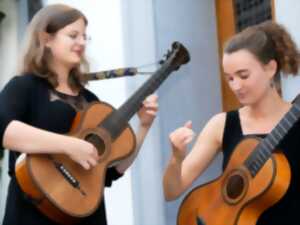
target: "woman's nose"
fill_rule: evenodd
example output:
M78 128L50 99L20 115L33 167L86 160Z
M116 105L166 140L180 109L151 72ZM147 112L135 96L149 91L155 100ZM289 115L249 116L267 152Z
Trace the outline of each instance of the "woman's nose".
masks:
M232 90L236 91L241 89L242 85L242 82L238 79L234 79L231 83L231 85L230 85L232 89Z
M77 41L79 44L85 46L86 45L86 41L87 41L85 36L79 36L78 40Z

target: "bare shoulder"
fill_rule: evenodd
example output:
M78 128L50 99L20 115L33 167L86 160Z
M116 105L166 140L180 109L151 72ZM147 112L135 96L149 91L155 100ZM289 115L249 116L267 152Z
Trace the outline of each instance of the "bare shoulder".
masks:
M219 146L222 142L224 130L226 117L226 113L222 112L223 113L219 113L211 117L212 118L208 121L203 130L203 132L205 136L209 136L218 143Z
M220 112L222 113L215 114L214 117L213 115L209 121L210 122L217 125L225 125L226 113L224 112Z
M212 128L220 130L224 130L225 123L226 117L226 113L222 112L223 113L219 113L211 117L212 118L208 121L206 126L212 127Z

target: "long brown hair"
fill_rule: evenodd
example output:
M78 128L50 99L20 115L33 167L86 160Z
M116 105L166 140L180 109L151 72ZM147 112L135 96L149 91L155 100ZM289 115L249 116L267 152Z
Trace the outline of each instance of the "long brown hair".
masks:
M49 49L45 47L43 40L42 42L41 34L45 32L52 35L69 24L71 24L82 17L86 25L88 24L87 18L78 10L63 4L55 4L53 5L48 5L37 12L28 26L26 38L24 44L23 54L20 63L19 74L33 74L45 79L55 87L58 85L57 75L49 67L48 63L51 56L51 53ZM82 70L88 70L88 64L84 56L82 58L81 63L70 71L70 74L68 82L72 90L79 90L87 81Z

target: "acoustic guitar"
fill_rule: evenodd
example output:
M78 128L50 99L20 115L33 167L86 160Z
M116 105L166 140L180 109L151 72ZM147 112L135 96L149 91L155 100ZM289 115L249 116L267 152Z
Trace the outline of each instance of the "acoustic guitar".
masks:
M227 166L221 176L210 182L199 186L193 189L184 199L180 206L177 218L177 225L255 225L260 215L268 208L280 200L285 194L290 184L291 174L289 163L283 153L279 151L278 146L281 141L292 127L300 118L300 95L298 95L294 101L292 107L284 116L272 131L265 138L261 139L257 137L249 137L242 140L235 148Z
M97 148L100 159L95 167L90 170L86 170L67 156L62 154L30 154L24 155L16 162L16 174L17 180L22 189L32 200L40 211L54 221L60 224L76 224L80 219L93 213L98 207L102 199L106 172L107 168L114 163L127 157L134 153L136 142L135 135L128 122L131 118L141 107L144 99L156 90L171 73L190 60L189 54L185 47L178 42L173 42L171 51L166 54L166 58L163 62L160 67L118 110L113 108L110 104L103 102L98 102L90 103L84 111L77 114L72 125L71 131L68 135L83 139L91 143Z

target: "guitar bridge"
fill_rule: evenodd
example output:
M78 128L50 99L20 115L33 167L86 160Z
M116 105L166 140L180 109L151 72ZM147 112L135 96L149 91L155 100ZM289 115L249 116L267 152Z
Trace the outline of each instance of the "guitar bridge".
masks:
M50 160L53 162L55 167L60 173L67 181L70 184L75 188L84 196L86 196L86 193L82 190L80 186L80 182L66 169L62 163L56 161L51 157L49 155Z

